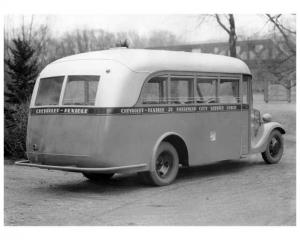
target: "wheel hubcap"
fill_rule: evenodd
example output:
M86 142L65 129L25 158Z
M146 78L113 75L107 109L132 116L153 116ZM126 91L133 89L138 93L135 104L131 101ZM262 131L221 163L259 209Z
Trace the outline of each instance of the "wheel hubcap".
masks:
M164 178L168 176L171 170L173 163L172 159L173 159L171 154L168 152L162 152L158 157L156 161L156 171L159 177Z
M275 136L271 139L269 146L269 150L270 154L272 157L276 157L278 154L281 148L281 143L279 138Z

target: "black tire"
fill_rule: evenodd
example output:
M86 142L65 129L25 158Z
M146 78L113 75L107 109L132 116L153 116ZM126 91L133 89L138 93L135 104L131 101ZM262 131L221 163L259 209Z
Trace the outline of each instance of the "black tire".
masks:
M114 173L105 174L91 173L83 172L82 174L87 178L92 181L96 182L105 181L109 180L114 174Z
M284 147L284 143L282 135L278 130L273 130L270 135L268 139L268 142L267 146L266 151L262 152L262 156L264 160L267 164L274 164L278 163L281 159L283 154Z
M176 178L178 172L179 166L179 159L178 154L175 148L170 143L166 142L162 142L159 146L155 155L155 159L152 163L151 170L147 172L143 172L139 173L144 183L150 184L156 186L161 186L168 185L173 182Z

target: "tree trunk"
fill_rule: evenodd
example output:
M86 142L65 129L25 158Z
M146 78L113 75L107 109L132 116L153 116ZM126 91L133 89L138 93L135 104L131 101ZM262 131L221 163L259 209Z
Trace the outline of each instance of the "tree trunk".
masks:
M233 14L229 14L230 33L229 34L229 52L231 57L237 57L236 48L236 42L237 38L235 28L235 22Z
M232 57L237 57L236 48L236 44L237 38L236 34L235 25L234 15L232 14L228 14L229 28L225 25L224 24L221 20L219 14L215 14L216 19L219 25L228 33L229 37L229 55Z

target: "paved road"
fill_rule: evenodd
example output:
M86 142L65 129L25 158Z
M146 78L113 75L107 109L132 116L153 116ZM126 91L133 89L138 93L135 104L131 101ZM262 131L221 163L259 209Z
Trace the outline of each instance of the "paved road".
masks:
M296 188L295 141L287 141L287 147L282 162L276 165L265 165L259 155L238 161L226 161L195 168L181 170L175 183L169 186L157 188L145 186L140 183L136 175L123 175L115 176L109 183L93 183L87 180L79 174L5 165L5 225L295 225L296 221Z

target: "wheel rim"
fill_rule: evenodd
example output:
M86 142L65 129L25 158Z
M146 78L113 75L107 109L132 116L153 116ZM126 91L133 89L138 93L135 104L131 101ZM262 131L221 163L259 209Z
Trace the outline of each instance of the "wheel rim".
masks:
M279 137L278 136L274 136L271 140L269 146L269 150L271 157L275 158L279 153L282 145Z
M160 178L164 178L168 177L172 169L173 165L173 157L171 153L166 151L164 151L157 157L156 162L156 171L158 175Z

